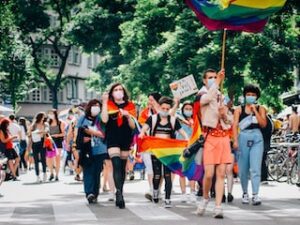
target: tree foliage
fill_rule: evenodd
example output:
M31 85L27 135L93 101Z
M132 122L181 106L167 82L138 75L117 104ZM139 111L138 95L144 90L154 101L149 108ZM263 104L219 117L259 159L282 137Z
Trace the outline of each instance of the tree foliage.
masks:
M0 37L1 35L0 44L0 95L4 102L11 102L12 106L16 112L18 110L17 103L22 100L30 90L29 88L31 83L33 83L33 78L30 72L31 60L29 49L22 43L17 32L15 28L13 15L10 13L10 9L11 5L9 2L4 2L0 10Z
M71 1L45 0L14 0L10 11L14 14L15 24L23 42L26 45L30 48L30 53L33 59L33 72L38 78L43 80L50 90L52 94L52 104L53 108L58 108L58 99L57 95L62 83L64 79L64 71L69 53L72 46L68 41L65 36L72 19L76 13L76 8L80 1L75 0ZM44 46L48 46L54 54L48 55L43 53ZM52 57L55 53L57 59ZM54 64L57 68L52 68Z

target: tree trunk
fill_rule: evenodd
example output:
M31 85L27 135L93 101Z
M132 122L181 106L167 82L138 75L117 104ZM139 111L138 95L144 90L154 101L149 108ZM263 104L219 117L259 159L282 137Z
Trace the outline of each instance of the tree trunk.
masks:
M54 109L58 109L58 90L55 86L52 90L51 88L52 98L52 108Z

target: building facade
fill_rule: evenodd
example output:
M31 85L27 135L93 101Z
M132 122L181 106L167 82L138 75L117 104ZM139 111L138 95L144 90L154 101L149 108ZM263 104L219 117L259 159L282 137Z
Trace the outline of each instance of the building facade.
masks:
M100 56L95 54L90 54L90 55L83 53L76 47L72 47L69 53L68 59L64 71L65 82L61 85L63 86L61 90L58 94L58 103L59 101L58 110L60 111L70 107L75 104L88 101L91 99L99 97L94 91L89 91L86 86L85 82L99 62L100 60ZM42 79L37 88L33 88L23 101L19 103L20 109L17 114L17 116L23 116L31 119L37 112L44 111L46 112L52 108L52 95L48 87L44 83ZM39 53L39 57L45 58L49 58L49 69L56 71L55 70L59 67L60 60L50 45L42 47Z

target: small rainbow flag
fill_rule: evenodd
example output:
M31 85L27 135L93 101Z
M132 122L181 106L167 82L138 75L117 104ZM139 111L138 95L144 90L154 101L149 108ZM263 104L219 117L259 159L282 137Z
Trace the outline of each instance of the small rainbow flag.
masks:
M123 124L123 117L121 113L119 108L113 101L109 100L107 104L108 110L108 115L117 114L117 123L119 127ZM136 118L136 109L135 104L129 101L123 109L124 110L128 111L130 115L132 118Z
M198 18L208 30L215 30L226 29L230 30L251 32L255 33L257 32L261 32L266 24L269 16L274 13L280 10L285 4L286 0L185 0L187 5L194 11Z
M183 150L188 146L188 142L184 140L168 139L160 138L151 136L147 136L142 139L138 139L138 151L143 152L147 151L152 153L155 156L166 166L173 172L181 176L186 176L190 180L201 180L203 173L203 168L201 163L197 162L194 156L188 159L182 157Z

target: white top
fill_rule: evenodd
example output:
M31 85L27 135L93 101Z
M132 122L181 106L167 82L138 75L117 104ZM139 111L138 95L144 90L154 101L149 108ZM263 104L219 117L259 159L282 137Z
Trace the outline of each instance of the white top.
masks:
M11 135L13 136L17 135L19 137L20 131L21 133L21 128L17 123L13 122L12 121L9 125L8 129ZM15 141L19 141L19 138L17 139L15 139Z
M32 137L32 141L33 143L40 142L42 138L40 132L40 130L39 129L35 129L37 130L32 131L31 135Z

